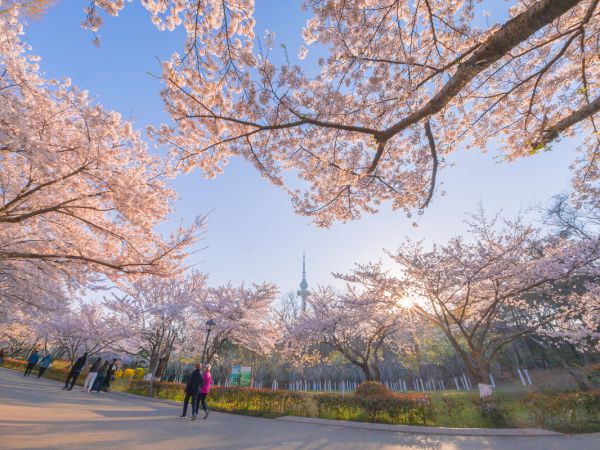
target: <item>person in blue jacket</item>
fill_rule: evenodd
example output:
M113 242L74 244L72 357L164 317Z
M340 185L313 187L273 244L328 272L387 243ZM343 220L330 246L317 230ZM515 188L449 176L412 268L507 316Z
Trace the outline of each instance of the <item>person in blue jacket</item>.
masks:
M52 356L48 353L41 361L39 365L38 374L38 378L40 378L48 367L50 366L53 360Z
M28 376L31 372L33 368L37 363L40 357L39 353L38 353L37 349L34 349L32 353L27 360L28 364L25 370L24 375L24 376Z

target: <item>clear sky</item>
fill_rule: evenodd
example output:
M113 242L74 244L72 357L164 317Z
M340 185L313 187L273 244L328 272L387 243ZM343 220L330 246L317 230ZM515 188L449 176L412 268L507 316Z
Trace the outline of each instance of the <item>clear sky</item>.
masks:
M165 230L175 226L182 220L187 224L197 215L211 211L207 231L190 261L200 270L210 273L212 284L270 281L278 284L282 292L297 289L300 280L302 251L306 249L308 285L335 284L330 273L348 271L355 262L365 262L383 257L382 248L394 249L407 236L440 242L464 229L464 214L482 202L491 213L502 209L506 214L513 214L569 188L569 165L575 156L574 145L564 141L552 146L553 151L510 163L499 163L493 154L457 151L448 162L457 164L438 174L447 196L437 195L425 214L417 219L418 228L401 212L392 212L388 207L378 214L350 224L338 224L328 229L320 229L312 224L310 218L294 215L288 196L265 181L251 165L241 160L232 160L223 175L214 180L205 180L199 171L178 178L174 183L180 197L176 205L177 211ZM121 112L125 118L133 119L138 127L168 121L159 94L161 82L151 75L161 73L158 61L168 59L171 53L182 49L183 31L160 32L150 22L148 13L136 2L129 4L118 18L107 17L101 32L102 43L99 49L93 46L91 33L80 28L88 0L61 0L43 18L30 24L26 31L26 39L42 59L40 64L47 77L58 78L69 75L75 84L90 91L104 106ZM285 43L294 58L301 43L300 32L307 17L296 0L256 0L257 35L268 29L276 33L278 43ZM492 19L501 14L492 10Z

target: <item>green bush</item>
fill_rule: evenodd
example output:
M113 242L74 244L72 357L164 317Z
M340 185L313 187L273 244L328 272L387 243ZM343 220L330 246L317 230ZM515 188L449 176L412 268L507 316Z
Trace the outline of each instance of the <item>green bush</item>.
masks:
M374 395L359 399L358 403L368 415L368 420L387 423L426 424L433 421L434 417L434 411L431 399L427 394L398 394L393 392L383 396Z
M532 418L538 426L562 429L579 429L590 424L597 424L600 417L600 390L595 391L581 392L571 392L549 393L533 392L528 394L521 402L527 410Z
M457 411L461 409L463 405L461 401L455 395L451 394L442 394L440 398L446 408L448 416L452 416L457 413Z
M485 397L473 396L472 401L480 410L482 417L488 420L493 427L506 427L509 422L510 411L503 404L501 399L495 396L489 396Z
M361 398L351 395L328 393L309 393L293 391L224 387L214 387L211 391L209 399L211 406L218 410L270 417L289 415L344 420L362 420L402 424L427 424L432 422L434 416L432 402L428 395L420 394L396 394L388 390L385 396L373 395ZM175 400L183 399L183 385L179 383L161 382L153 382L154 397ZM119 388L127 392L149 396L149 382L140 380L123 381Z

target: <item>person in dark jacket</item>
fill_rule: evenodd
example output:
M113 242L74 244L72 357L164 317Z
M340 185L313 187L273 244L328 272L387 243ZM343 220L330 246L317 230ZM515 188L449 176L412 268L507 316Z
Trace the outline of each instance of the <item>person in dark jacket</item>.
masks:
M88 356L87 351L84 355L77 359L73 365L68 375L63 389L72 390L72 389L85 365ZM68 385L70 381L70 386Z
M33 368L37 363L40 357L39 353L35 348L32 353L27 360L28 363L24 373L24 376L28 376L31 372Z
M101 357L97 359L90 367L89 372L87 376L83 386L83 390L90 392L92 389L93 385L98 373L98 369L100 368L102 361Z
M117 362L117 358L113 358L112 362L113 363L109 364L108 371L103 381L102 391L107 392L110 387L110 383L113 377L114 373L118 368Z
M109 365L108 361L105 361L104 363L98 370L97 376L95 381L92 387L92 390L96 390L98 393L101 392L104 386L104 382L107 375L109 369Z
M38 378L42 378L41 377L45 371L51 364L53 360L53 358L50 353L49 355L48 353L41 361L39 365L38 374Z
M185 395L182 415L179 417L185 418L187 414L188 404L191 398L192 406L192 420L195 420L198 412L198 398L200 390L202 386L202 374L200 368L200 364L196 364L195 369L191 374L185 388Z

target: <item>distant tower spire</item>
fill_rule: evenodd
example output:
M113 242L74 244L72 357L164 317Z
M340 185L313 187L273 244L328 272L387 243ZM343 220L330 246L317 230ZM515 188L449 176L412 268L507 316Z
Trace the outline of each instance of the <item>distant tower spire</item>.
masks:
M302 312L306 312L307 299L309 295L308 286L306 279L305 253L303 252L302 275L302 279L300 283L300 290L297 291L297 295L301 298L301 302Z
M305 253L303 250L303 261L302 278L304 281L306 277L305 262Z

